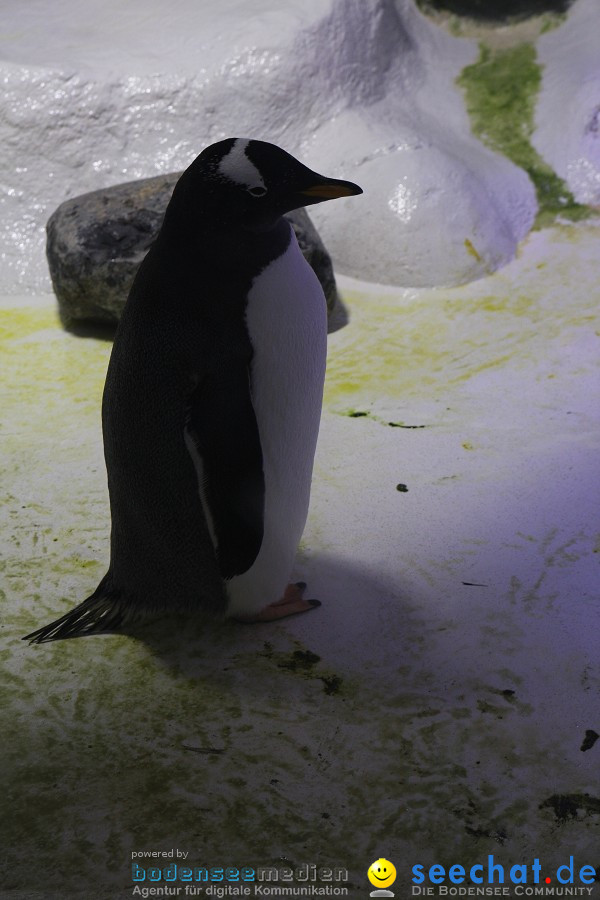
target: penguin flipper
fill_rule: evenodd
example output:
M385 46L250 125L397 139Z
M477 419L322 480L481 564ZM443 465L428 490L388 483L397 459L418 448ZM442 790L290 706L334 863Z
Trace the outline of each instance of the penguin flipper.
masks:
M262 450L256 417L252 401L249 370L246 363L228 365L227 371L205 377L189 397L186 431L188 438L186 443L198 475L200 493L215 544L221 577L227 579L243 573L252 566L261 548L264 530L265 485Z
M93 594L69 612L45 626L30 633L22 638L34 644L95 634L118 632L128 618L116 596L105 588L106 576Z

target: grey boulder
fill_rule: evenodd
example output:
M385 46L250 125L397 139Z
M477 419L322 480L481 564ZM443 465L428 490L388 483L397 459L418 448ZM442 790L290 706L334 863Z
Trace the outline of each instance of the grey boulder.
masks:
M54 291L57 296L62 323L67 327L82 323L116 323L120 317L137 269L158 232L168 203L180 172L122 184L76 197L63 202L52 215L47 224L47 257ZM321 282L330 313L336 304L337 292L331 259L305 209L299 209L286 216L294 228L301 250Z

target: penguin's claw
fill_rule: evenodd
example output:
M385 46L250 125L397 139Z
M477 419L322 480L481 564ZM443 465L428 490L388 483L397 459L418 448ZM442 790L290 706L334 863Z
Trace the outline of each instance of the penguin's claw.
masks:
M302 595L307 585L303 582L299 582L287 586L282 598L266 606L257 615L250 617L239 617L235 620L245 623L267 622L309 611L321 605L320 601L315 599L305 600Z

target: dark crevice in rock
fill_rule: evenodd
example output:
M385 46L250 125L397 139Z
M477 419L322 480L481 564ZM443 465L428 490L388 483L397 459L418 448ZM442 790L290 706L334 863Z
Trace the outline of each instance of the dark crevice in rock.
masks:
M459 15L489 21L502 21L508 19L521 19L546 13L562 14L567 12L573 0L419 0L418 4L425 13L429 10L446 11Z

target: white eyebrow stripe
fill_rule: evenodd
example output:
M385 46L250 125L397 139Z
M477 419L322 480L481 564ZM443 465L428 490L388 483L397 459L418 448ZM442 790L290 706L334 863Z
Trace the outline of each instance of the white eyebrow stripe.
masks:
M245 152L250 142L248 139L236 139L229 153L219 162L218 171L233 182L250 187L259 186L266 187L259 171L250 160Z

